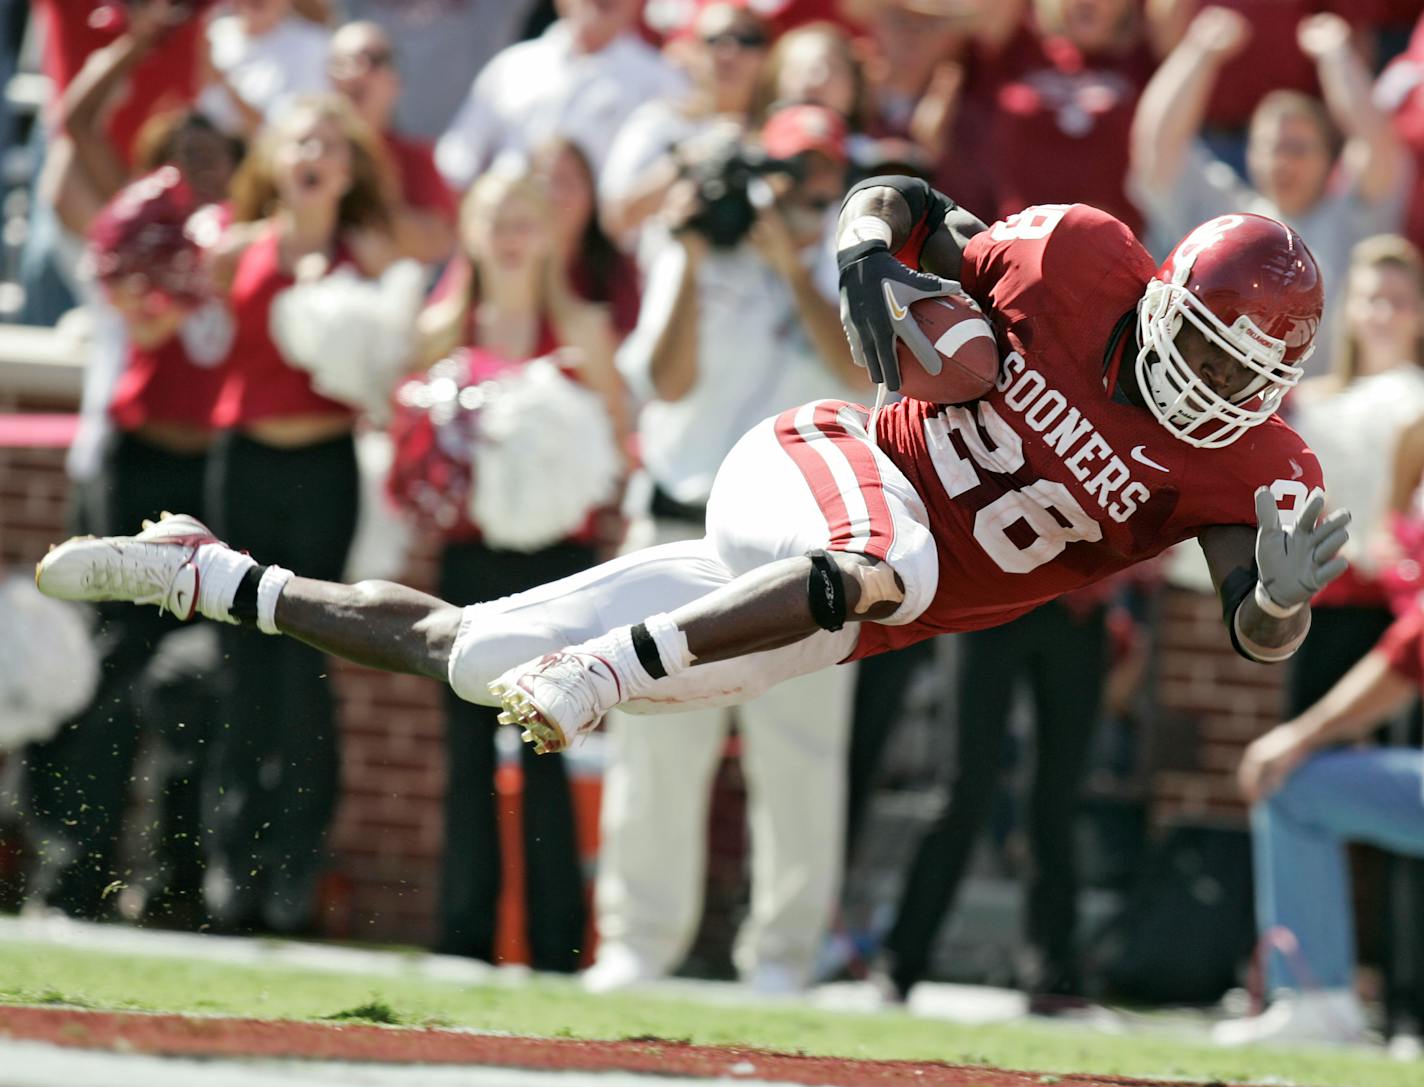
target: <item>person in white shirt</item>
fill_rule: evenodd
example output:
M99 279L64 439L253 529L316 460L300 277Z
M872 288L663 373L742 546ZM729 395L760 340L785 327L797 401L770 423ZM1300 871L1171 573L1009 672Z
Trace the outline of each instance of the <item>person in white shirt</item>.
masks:
M325 28L294 13L292 0L233 0L231 13L214 19L207 31L213 80L201 94L198 107L228 134L249 136L297 96L329 89L326 67L329 35Z
M436 146L436 162L452 189L463 192L498 153L508 150L527 151L559 136L576 139L598 174L618 129L635 107L652 99L679 93L685 80L633 31L639 0L557 0L559 18L538 38L508 47L493 58L474 81L467 98Z
M778 193L758 210L742 205L749 234L739 239L729 217L710 215L691 177L672 186L662 213L673 233L653 262L639 323L620 356L620 369L647 404L640 417L640 445L653 492L644 544L700 537L703 512L718 465L748 425L808 398L864 399L869 387L852 361L835 309L835 267L825 227L846 187L846 128L837 113L801 104L774 113L761 133L766 153L796 162L802 177L772 176L764 184ZM736 709L751 831L751 907L733 954L741 978L761 992L793 992L808 984L837 899L841 874L845 780L854 673L841 668L789 682ZM587 988L602 992L670 973L679 965L695 933L701 911L709 794L733 718L728 709L681 713L675 730L662 717L610 713L595 910L600 942L597 962L584 976Z

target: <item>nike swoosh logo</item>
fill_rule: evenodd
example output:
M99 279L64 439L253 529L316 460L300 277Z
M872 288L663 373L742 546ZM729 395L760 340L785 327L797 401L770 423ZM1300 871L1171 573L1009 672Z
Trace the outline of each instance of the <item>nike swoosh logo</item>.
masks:
M1145 445L1140 444L1132 449L1130 454L1133 459L1160 472L1169 473L1170 469L1154 461L1145 454Z
M887 304L892 316L895 321L902 321L908 315L908 309L897 301L893 294L890 281L884 281L882 285Z

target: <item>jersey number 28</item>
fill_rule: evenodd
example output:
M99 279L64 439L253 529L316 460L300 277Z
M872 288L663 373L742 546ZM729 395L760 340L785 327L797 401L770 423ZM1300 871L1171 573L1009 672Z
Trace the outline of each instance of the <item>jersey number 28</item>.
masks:
M1100 541L1103 532L1099 523L1088 515L1064 484L1042 478L1020 489L1006 491L976 512L973 531L975 539L1004 572L1026 574L1057 557L1071 541ZM979 469L996 474L1011 474L1024 466L1022 439L986 401L970 406L948 407L925 420L924 426L931 459L948 496L953 499L981 484ZM1021 546L1008 535L1011 526L1022 520L1036 537L1026 546ZM957 432L970 456L965 459L950 437ZM992 450L983 438L986 434L993 446Z

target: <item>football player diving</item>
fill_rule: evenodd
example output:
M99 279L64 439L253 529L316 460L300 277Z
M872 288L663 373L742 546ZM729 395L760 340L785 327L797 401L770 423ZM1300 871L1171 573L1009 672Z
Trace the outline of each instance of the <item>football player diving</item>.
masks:
M721 467L710 498L705 539L650 548L528 592L463 606L387 581L342 584L306 578L228 547L191 516L168 516L132 537L75 538L51 550L36 569L40 589L60 599L129 601L293 637L363 665L439 678L466 700L498 706L540 751L562 750L613 707L649 713L738 702L788 678L941 634L993 626L1195 536L1204 551L1236 651L1257 662L1286 660L1308 631L1310 597L1343 570L1348 512L1326 514L1317 458L1275 412L1313 347L1323 302L1319 269L1299 235L1278 221L1248 214L1219 216L1191 232L1159 268L1121 222L1084 204L1036 206L989 226L919 180L883 176L859 184L843 201L838 236L842 314L855 358L890 392L899 388L902 362L937 372L940 360L908 311L915 300L962 291L976 300L995 331L1003 361L995 388L972 404L943 405L905 398L873 412L841 401L817 401L766 420L744 435Z

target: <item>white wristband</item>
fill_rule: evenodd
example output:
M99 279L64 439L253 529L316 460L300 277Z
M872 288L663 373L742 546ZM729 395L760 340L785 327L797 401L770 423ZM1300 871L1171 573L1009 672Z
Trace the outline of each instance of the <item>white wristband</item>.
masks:
M1303 604L1286 607L1279 604L1270 597L1262 582L1258 581L1255 586L1254 595L1255 602L1262 612L1273 618L1283 620L1291 617L1301 610Z
M258 586L257 597L257 621L258 629L265 634L274 635L281 633L275 623L275 610L279 597L289 581L295 576L290 570L272 564L264 572Z
M866 241L877 240L884 242L888 248L893 238L890 224L875 216L869 215L862 215L851 221L838 235L838 249L844 249Z

